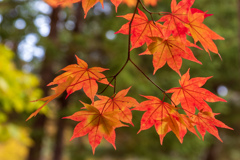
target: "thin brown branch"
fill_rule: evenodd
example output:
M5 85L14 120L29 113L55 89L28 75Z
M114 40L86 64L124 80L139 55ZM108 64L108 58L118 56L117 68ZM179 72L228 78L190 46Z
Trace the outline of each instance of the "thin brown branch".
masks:
M129 24L129 30L128 45L128 55L127 59L125 63L119 71L114 75L112 79L109 83L103 90L103 91L98 94L100 94L104 92L109 86L113 81L114 79L115 81L117 77L122 71L126 66L130 59L131 45L131 33L132 23L136 14L138 6L140 1L138 0L136 4L136 6L134 10L134 12ZM114 88L115 88L116 87L114 84ZM115 89L114 89L114 93L115 93Z
M130 61L143 75L155 86L161 91L164 95L165 96L174 104L175 108L177 108L176 104L175 104L166 92L165 90L164 90L160 87L147 76L134 62L130 59Z
M126 66L129 61L146 77L149 81L161 91L164 95L165 96L170 100L175 107L176 109L177 107L176 105L165 91L155 83L140 69L132 60L130 55L131 49L131 34L132 24L138 8L138 7L140 3L144 10L150 14L153 21L154 22L152 15L152 14L156 14L160 15L160 14L156 12L152 12L147 9L144 5L141 0L138 0L135 7L133 15L129 23L128 38L128 57L125 63L122 67L113 77L109 83L103 90L103 91L98 94L100 94L104 92L114 80L114 95L116 92L116 80L117 76L121 73Z
M143 4L142 0L139 0L139 2L144 10L149 13L153 21L154 21L152 15L155 14L162 16L166 14L163 14L159 12L153 12L147 9L145 5Z

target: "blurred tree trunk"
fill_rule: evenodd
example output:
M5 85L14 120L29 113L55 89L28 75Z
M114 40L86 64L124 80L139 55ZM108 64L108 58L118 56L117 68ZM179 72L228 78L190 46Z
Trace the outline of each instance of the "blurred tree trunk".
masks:
M213 143L211 146L209 146L208 150L207 148L207 153L206 160L216 160L215 146Z
M238 49L240 55L240 0L238 0ZM239 61L240 63L240 58ZM240 57L240 56L239 55L239 57Z
M213 143L214 144L212 144L208 147L206 151L207 155L205 159L206 160L217 160L221 157L218 156L222 153L220 152L223 152L223 146L218 144L221 143L215 140Z
M61 98L59 100L59 104L60 104L57 118L56 122L57 120L56 126L57 124L57 130L55 138L55 142L53 156L53 160L61 160L62 158L63 147L64 145L63 141L65 125L65 120L61 119L61 117L63 117L61 113L63 112L60 112L66 108L68 103L67 98L65 101L65 96L61 96Z
M59 104L58 102L59 106L60 104L57 119L57 131L55 141L54 151L53 160L61 160L62 158L62 154L64 145L63 141L64 135L64 130L66 126L65 120L60 119L65 115L62 114L63 112L67 107L68 103L68 99L65 99L66 95L64 95L59 98ZM74 35L82 32L82 24L84 15L83 12L82 8L81 3L78 3L78 7L76 8L75 13L76 20L75 27L72 33ZM66 65L68 65L76 62L74 54L76 53L75 47L71 45L71 44L75 45L73 44L75 43L71 43L66 57Z
M30 147L29 151L28 160L40 160L40 155L41 157L40 153L42 145L42 140L44 136L44 125L46 121L46 117L43 115L42 114L38 115L35 119L36 119L33 124L31 128L32 128L31 138L34 142L33 146Z
M39 115L35 117L35 120L31 128L32 128L32 132L31 137L34 142L34 145L30 148L28 158L28 160L40 160L41 156L42 141L44 137L44 127L47 119L46 116L39 114ZM46 49L45 58L42 64L42 68L41 69L40 74L42 81L41 86L40 86L44 93L43 97L44 96L48 96L48 92L49 88L45 85L52 81L54 73L53 74L52 61L52 56L48 56L52 53ZM53 9L50 19L51 17L51 28L49 36L49 39L55 41L57 37L57 29L56 25L58 20L58 13L60 9L60 8Z

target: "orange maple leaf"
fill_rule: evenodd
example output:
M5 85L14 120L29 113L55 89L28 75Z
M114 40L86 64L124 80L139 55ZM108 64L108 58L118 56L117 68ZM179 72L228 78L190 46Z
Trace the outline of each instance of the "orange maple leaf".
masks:
M180 75L181 75L179 70L180 70L182 63L182 58L184 58L195 62L201 64L201 62L196 59L192 52L185 44L191 46L191 43L188 41L184 44L181 42L179 38L175 38L172 36L171 36L166 39L164 39L157 37L151 37L152 41L153 41L148 47L147 51L146 51L139 55L148 54L152 54L153 56L153 61L152 61L154 68L154 72L153 74L160 68L162 67L167 63L171 69L172 69L178 73Z
M140 131L148 129L154 125L156 130L159 135L160 139L160 142L162 145L163 139L168 132L172 130L179 140L181 141L178 122L183 124L184 126L184 121L182 120L181 115L177 112L175 107L167 103L162 101L156 97L152 96L142 96L144 97L148 99L148 100L142 102L135 108L132 110L146 111L143 115L141 121L141 126L139 132L138 130L138 134Z
M193 115L192 120L193 122L196 126L198 130L201 135L203 140L206 132L207 131L211 134L215 136L217 138L222 142L222 141L218 133L218 131L216 127L219 127L233 130L233 129L229 127L220 121L214 118L216 117L213 116L217 115L216 113L204 111L200 111L197 115Z
M73 78L72 77L68 77L66 81L58 85L57 87L53 88L52 88L55 92L55 94L36 100L34 101L47 101L44 104L33 113L28 117L26 121L27 121L38 114L41 109L45 106L51 101L59 96L65 91L68 86L69 88L69 85L73 82Z
M147 5L156 6L157 5L157 1L159 0L143 0L145 5L146 5L149 6Z
M122 2L126 4L130 7L132 7L136 5L137 1L138 0L122 0ZM157 1L159 0L143 0L144 4L148 6L148 5L155 6L157 5Z
M88 68L88 64L84 61L76 56L77 62L79 64L75 64L69 65L61 70L65 71L67 71L62 74L56 77L53 81L54 82L49 83L48 86L58 84L58 85L64 82L69 78L67 77L72 77L74 78L72 82L67 88L67 93L68 93L67 97L74 92L83 88L83 90L88 97L92 100L93 103L94 99L95 94L96 95L98 88L98 86L96 82L99 82L105 84L109 84L108 80L106 79L104 74L100 73L107 70L109 70L100 67L96 67Z
M153 41L148 37L157 37L162 35L161 28L162 25L156 22L155 23L147 18L147 17L142 11L138 9L139 16L137 13L135 16L131 26L131 43L132 47L131 49L137 48L145 44L146 43L150 44ZM125 24L115 33L120 33L128 35L129 33L129 23L131 22L129 22ZM132 18L133 14L129 14L122 16L118 16L121 17L122 17L130 21Z
M173 116L169 115L169 116L162 120L156 120L156 121L154 125L157 133L158 133L160 140L161 146L163 142L163 140L165 136L168 132L173 131L174 133L182 144L182 140L180 138L180 132L177 121Z
M43 0L51 6L55 8L59 6L64 7L71 7L73 3L76 3L82 0Z
M71 139L71 140L75 138L84 136L84 135L88 134L89 142L92 147L93 153L94 154L95 153L95 149L100 143L103 137L110 143L112 144L115 149L116 149L115 144L115 137L116 139L115 129L121 127L126 126L119 121L118 116L118 111L108 111L100 110L96 108L93 106L83 103L85 107L88 110L85 110L79 111L70 116L66 117L63 118L66 119L70 119L76 121L80 121L76 126L74 129L73 135Z
M220 101L225 102L227 101L217 96L211 92L203 88L201 88L206 82L210 77L198 77L190 79L189 70L181 77L181 80L179 80L181 87L179 87L173 88L168 90L167 93L173 93L171 99L177 106L180 102L183 109L189 117L195 114L195 106L198 110L209 111L213 111L205 101L210 102L215 102Z
M53 7L62 6L62 7L71 6L71 4L79 2L82 2L82 6L85 14L84 18L86 18L88 12L97 2L101 2L103 7L103 0L45 0L47 3Z
M218 50L215 44L212 40L217 40L215 39L223 40L225 39L214 32L205 25L202 23L205 17L205 13L194 12L196 13L192 14L191 9L188 13L188 21L190 21L186 24L184 25L188 28L189 28L191 35L193 38L195 43L199 41L202 45L203 47L209 55L210 56L209 50L219 55Z
M86 18L88 12L97 2L101 2L101 3L103 7L103 0L82 0L82 6L85 14L84 18Z
M44 1L53 7L56 7L60 5L60 6L64 7L71 6L71 4L79 2L82 2L82 6L84 11L85 16L83 17L86 18L88 12L96 3L100 2L102 5L103 8L104 6L104 0L46 0ZM111 1L115 6L116 12L119 5L122 1L123 0L111 0Z
M134 107L138 105L138 103L135 98L130 97L126 97L127 94L130 88L130 87L127 89L125 89L120 91L116 94L115 94L111 97L104 96L98 95L97 96L100 100L94 102L94 106L100 110L107 111L119 111L118 118L120 120L123 122L129 123L129 124L133 125L132 120L132 113L130 109L130 108Z

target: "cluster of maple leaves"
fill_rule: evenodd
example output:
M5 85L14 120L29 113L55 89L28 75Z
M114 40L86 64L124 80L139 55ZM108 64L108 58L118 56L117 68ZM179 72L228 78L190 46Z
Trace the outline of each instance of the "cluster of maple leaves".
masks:
M88 134L90 144L94 153L96 148L100 143L103 137L115 147L115 129L129 124L133 125L132 120L132 110L144 111L141 121L140 131L149 129L150 127L154 126L162 144L164 136L171 131L176 135L180 142L182 142L187 130L197 135L196 128L204 140L205 132L207 131L222 141L218 133L217 127L232 129L214 117L218 113L214 113L206 102L217 102L219 101L226 102L225 100L215 95L202 87L210 77L202 77L190 78L189 70L182 76L180 70L182 63L182 58L190 60L202 64L197 60L189 47L201 48L195 44L199 41L203 47L210 55L209 51L219 55L217 48L213 41L217 39L223 40L223 38L208 28L203 22L205 18L211 15L198 9L191 8L195 0L183 0L178 3L174 0L171 1L171 12L163 12L153 13L143 8L150 14L157 14L162 17L157 21L147 19L149 18L139 8L137 13L133 13L121 16L129 21L120 28L116 33L122 33L130 36L131 50L140 47L147 43L147 50L141 54L153 55L153 61L154 73L167 63L170 68L179 74L180 78L179 83L181 87L171 88L163 94L172 93L171 100L171 104L152 96L143 96L148 100L139 103L134 98L126 96L130 88L122 90L109 97L97 94L98 90L98 83L102 83L113 87L102 72L106 71L107 69L96 67L89 68L87 63L76 56L77 64L70 65L62 69L64 73L56 77L48 86L57 85L51 89L55 91L55 94L38 100L46 101L41 107L29 116L27 120L37 115L40 110L51 101L66 91L68 96L76 91L83 89L84 93L91 99L92 104L81 103L85 106L79 111L70 116L64 118L80 122L76 126L73 133L72 139ZM55 5L64 5L81 1L85 14L99 1L103 4L103 0L45 0ZM115 5L116 9L121 2L125 2L129 5L135 4L138 8L138 3L144 4L139 0L110 0ZM144 0L146 4L156 5L157 0ZM187 35L193 37L194 44L187 40ZM180 114L178 110L184 110L186 114ZM181 107L177 106L181 103ZM98 100L95 100L97 96Z
M104 8L104 0L43 0L53 7L56 7L60 5L63 7L70 6L74 3L81 2L82 2L82 6L86 17L87 13L96 3L100 2ZM130 7L135 6L137 2L137 0L111 0L111 1L115 6L116 10L116 12L119 5L119 4L124 3L128 5ZM158 0L143 0L145 5L150 5L154 6L156 5Z

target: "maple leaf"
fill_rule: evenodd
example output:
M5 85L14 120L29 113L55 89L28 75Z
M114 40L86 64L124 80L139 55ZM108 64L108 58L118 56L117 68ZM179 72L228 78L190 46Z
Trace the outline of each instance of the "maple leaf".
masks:
M182 58L184 58L198 63L201 64L201 62L197 60L190 49L181 42L179 38L175 38L172 36L171 36L166 39L164 39L157 37L151 37L151 38L153 42L149 45L148 46L148 51L141 54L139 55L148 54L149 54L150 51L153 56L153 61L152 61L154 68L154 72L153 74L160 68L164 66L167 61L168 66L175 71L180 75L181 75L179 70L180 70L182 63ZM186 44L191 45L187 40Z
M127 126L123 124L122 124L117 117L118 113L118 111L108 111L100 110L96 108L93 106L83 103L85 107L88 110L85 110L79 111L70 116L66 117L63 118L66 119L70 119L76 121L80 121L76 126L74 129L73 135L71 139L70 140L75 139L73 138L81 137L87 134L88 134L88 137L90 145L92 146L93 154L95 153L95 149L100 143L103 137L110 143L112 144L115 149L116 149L115 144L115 137L116 139L115 129L120 127Z
M202 45L203 47L209 55L210 56L209 50L219 55L218 50L213 40L220 39L218 40L223 40L225 39L214 32L205 25L202 23L205 17L205 13L202 13L196 12L193 14L190 9L190 11L188 13L188 24L185 24L186 27L189 28L191 35L193 38L195 43L199 41Z
M65 71L67 71L62 74L56 77L53 81L54 82L49 83L48 86L56 84L58 84L58 85L66 81L69 77L73 77L74 78L72 82L67 88L67 93L68 93L67 97L74 92L83 88L83 90L88 97L92 100L93 103L94 99L95 94L96 95L98 88L98 86L96 82L99 82L105 84L109 84L108 80L106 79L104 74L100 73L107 70L109 70L100 67L96 67L88 68L88 64L84 61L80 59L76 56L77 62L79 64L75 64L69 65L61 70Z
M208 11L205 12L196 8L192 8L190 9L192 14L196 13L200 13L204 14L204 19L208 17L214 15L212 14L207 14Z
M82 0L82 5L84 12L85 16L83 17L86 18L88 12L97 2L101 2L101 3L103 7L103 0Z
M182 140L180 136L180 132L179 127L177 121L173 116L169 115L169 116L162 120L156 120L155 124L154 125L157 133L158 133L160 140L161 145L163 144L163 140L165 136L168 132L173 131L174 133L182 144Z
M132 7L136 5L137 1L138 0L122 0L123 3L125 3L130 7ZM155 6L157 5L157 1L159 0L143 0L144 4L148 6L148 5Z
M170 89L165 92L169 93L173 93L171 99L177 106L180 102L183 109L187 114L189 117L195 114L195 107L199 110L208 111L212 111L212 110L205 101L210 102L215 102L220 101L225 102L227 101L215 95L211 92L203 88L201 88L206 82L210 77L198 77L190 79L189 70L188 68L188 70L182 77L181 75L181 80L179 80L181 87L178 87Z
M44 2L45 2L49 5L54 8L58 7L60 5L62 7L70 7L71 5L71 3L62 3L61 5L57 2L59 1L53 0L44 0Z
M83 17L86 18L88 12L95 4L99 2L101 3L103 8L104 8L104 4L103 2L105 1L101 0L43 0L51 6L54 7L56 7L60 5L60 6L64 7L69 6L67 7L71 6L71 4L79 2L82 2L82 6L84 11L85 16ZM117 9L119 5L122 1L123 0L111 0L111 2L115 5L116 11L117 13Z
M179 135L180 133L179 137L181 138L179 138L181 143L183 142L183 139L187 132L187 130L188 130L193 133L199 138L198 134L197 134L195 129L194 126L195 125L191 119L185 115L183 114L181 114L181 117L184 122L185 123L181 123L177 121L177 123L179 127Z
M43 0L51 6L55 8L59 6L60 5L62 7L72 7L70 6L74 3L80 2L82 0Z
M157 5L157 1L159 0L144 0L144 4L148 6L148 5L155 6Z
M125 89L120 91L116 94L115 94L111 97L104 96L98 95L97 96L100 100L94 102L94 106L100 110L109 111L119 111L118 118L120 120L123 122L129 123L132 125L133 125L132 120L132 113L130 109L130 108L134 107L138 105L138 103L135 98L130 97L126 97L127 94L130 88L130 87L127 89Z
M112 0L110 1L114 4L116 12L117 12L117 9L119 5L122 1L123 0Z
M88 12L97 2L101 2L101 3L103 7L103 0L45 0L47 3L53 7L57 7L57 6L61 5L62 7L71 6L72 3L82 2L82 6L84 11L85 16L83 17L86 18Z
M129 6L127 7L134 7L136 4L137 0L123 0L121 1Z
M176 0L172 0L171 5L171 13L161 12L159 12L165 15L161 18L160 18L159 22L164 22L164 29L173 34L173 36L177 36L181 38L183 44L186 40L186 34L188 31L188 30L185 25L188 21L188 12L191 6L193 5L194 1L195 0L183 0L181 1L177 4Z
M44 104L33 113L28 117L26 121L27 121L33 117L35 117L43 107L47 105L48 103L62 94L71 83L72 83L73 79L72 77L68 77L66 81L58 85L57 87L53 88L52 88L55 92L55 94L36 100L34 101L47 101Z
M132 22L131 33L131 45L132 45L131 49L137 48L145 44L146 43L150 44L152 40L148 37L156 37L161 36L161 27L162 25L156 22L155 23L147 18L147 17L142 11L138 9L139 16L138 14L135 14L135 16ZM120 33L128 35L129 33L129 23L131 22L129 22L125 24L114 34ZM122 17L130 21L131 21L133 14L128 14L123 16L119 16L117 17Z
M85 17L84 17L85 19L89 10L90 9L98 2L100 2L102 4L102 8L104 8L104 4L103 2L105 1L101 0L82 0L83 10L84 8ZM123 0L112 0L110 1L114 4L116 12L117 12L117 9L119 5L122 1Z
M193 115L192 120L195 123L198 130L201 135L203 140L206 132L207 131L211 134L215 136L217 138L222 142L221 138L219 136L218 131L216 127L219 127L233 130L233 129L229 127L220 121L216 119L215 119L214 115L216 115L215 113L211 112L204 111L200 111L197 115Z
M162 101L156 97L152 96L142 96L144 97L148 99L148 100L142 102L141 104L132 110L146 111L143 115L141 121L141 126L139 132L138 130L138 134L140 131L148 129L154 125L156 130L159 135L160 139L160 143L162 144L164 136L170 131L172 130L177 137L180 141L180 133L179 126L177 122L185 124L181 117L181 115L177 112L175 107L167 103Z

